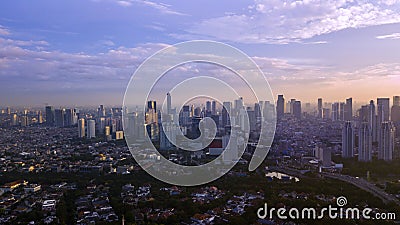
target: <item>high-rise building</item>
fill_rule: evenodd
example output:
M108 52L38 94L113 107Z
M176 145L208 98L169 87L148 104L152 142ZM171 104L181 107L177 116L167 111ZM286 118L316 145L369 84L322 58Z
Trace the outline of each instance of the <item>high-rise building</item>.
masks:
M165 123L160 123L160 150L170 150L174 148L173 142L175 142L176 141L177 131L179 129L175 129L174 123L170 122L163 122Z
M360 110L358 112L358 118L360 123L365 122L367 122L369 117L369 105L366 105L362 106Z
M393 99L393 105L391 109L391 121L395 122L396 123L400 123L400 96L394 96Z
M235 110L237 113L241 110L244 106L243 98L241 97L238 98L240 99L235 100L234 104Z
M389 107L390 103L390 99L388 98L379 98L377 99L377 103L378 113L377 111L378 117L378 123L383 123L381 122L389 121L390 108Z
M25 114L20 117L21 126L28 126L29 124L29 119L27 115Z
M81 138L85 137L85 119L82 118L78 120L78 137Z
M101 117L100 119L99 117L99 121L98 119L99 123L98 130L100 134L104 134L105 131L106 119L105 117Z
M153 109L155 113L156 111L157 113L157 110L156 101L148 101L147 106L148 111L149 109Z
M340 102L339 105L339 120L341 121L345 121L344 116L345 107L345 103L344 102Z
M386 121L381 124L380 131L380 135L378 154L378 158L386 161L390 161L393 160L393 156L395 143L395 127L391 121Z
M284 114L285 110L284 112L285 104L285 100L283 96L284 95L278 95L277 103L276 108L277 118L278 120L282 118Z
M339 103L337 102L335 103L333 103L332 106L331 117L332 121L338 121L339 119Z
M216 115L217 114L216 105L216 101L212 101L211 112L212 110L212 115Z
M55 118L54 112L54 108L51 106L47 106L45 107L46 117L46 124L49 126L54 126Z
M294 101L292 108L293 108L293 114L297 119L301 119L302 118L302 114L301 101Z
M322 118L323 116L323 105L322 105L323 103L322 98L318 98L318 107L317 105L318 111L318 118Z
M375 142L377 141L377 131L376 116L376 112L375 105L373 100L371 100L369 106L368 123L369 123L370 131L372 135L372 141Z
M7 107L6 111L7 115L10 115L11 114L11 110L10 107Z
M42 124L43 122L43 118L42 111L38 111L37 116L37 123Z
M105 110L104 105L100 105L98 109L98 110L97 114L98 113L97 117L100 118L101 117L105 117L106 115L106 114Z
M328 108L323 108L323 118L325 119L329 119L330 117L330 109Z
M18 116L15 112L13 115L12 113L11 125L13 126L17 126L18 124Z
M172 110L171 106L172 108L171 103L172 105L171 101L171 97L170 93L167 93L167 114L171 114L171 108Z
M368 122L362 122L360 127L359 130L358 141L359 139L358 154L358 161L363 161L368 162L366 161L371 161L372 157L372 133L370 130L370 126Z
M55 125L58 127L64 127L65 123L64 118L65 113L64 109L55 109L54 112L55 118L54 116L55 120Z
M344 124L342 131L342 157L345 158L350 158L354 156L354 146L355 142L354 137L354 129L353 125L351 121L346 121Z
M400 106L400 96L393 96L393 106Z
M222 127L224 127L228 125L230 125L230 115L232 107L232 102L223 102L222 117Z
M186 106L183 106L181 112L180 111L179 122L180 126L188 127L191 126L190 113L190 109L188 105L184 105Z
M290 114L294 114L294 105L296 101L296 99L290 99L289 110Z
M87 138L94 138L96 137L95 132L96 128L95 127L95 120L88 120L87 123Z
M381 136L380 138L381 132L381 127L383 123L384 122L389 121L389 105L390 99L388 98L378 98L377 101L377 117L376 121L377 127L377 136L378 140L381 140Z
M75 113L73 109L65 109L65 120L64 125L66 126L70 126L74 125L74 119Z
M347 100L346 98L346 103L344 109L344 120L347 121L351 121L353 116L353 115L352 98L348 98Z
M211 112L211 107L212 109L211 103L212 102L208 101L206 103L206 112Z

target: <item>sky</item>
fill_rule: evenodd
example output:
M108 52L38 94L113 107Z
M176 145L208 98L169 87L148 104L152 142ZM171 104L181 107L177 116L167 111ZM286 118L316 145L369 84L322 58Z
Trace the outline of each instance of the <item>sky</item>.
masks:
M159 1L121 0L73 0L65 1L43 0L30 1L14 0L3 0L0 4L0 106L81 105L121 105L126 87L133 73L145 59L163 48L183 41L198 40L212 40L229 44L248 54L259 66L266 76L274 95L282 94L286 97L315 102L319 96L328 101L342 101L349 96L360 102L379 97L389 97L400 94L400 0L359 1L355 0L322 1L306 0L218 0L189 0L185 1L171 0Z

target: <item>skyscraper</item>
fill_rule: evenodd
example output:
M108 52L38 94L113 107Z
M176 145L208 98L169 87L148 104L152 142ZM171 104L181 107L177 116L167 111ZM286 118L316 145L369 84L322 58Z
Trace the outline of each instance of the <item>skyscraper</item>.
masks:
M171 97L170 93L167 93L167 114L171 114Z
M293 104L293 114L297 119L301 119L302 114L301 101L295 101Z
M278 95L277 103L276 108L277 118L278 120L282 118L284 114L285 99L284 99L283 95Z
M13 126L17 126L18 124L18 116L15 112L13 115L12 113L11 125Z
M38 111L37 116L37 122L40 124L44 123L43 122L43 118L42 111Z
M396 123L400 123L400 96L394 96L393 99L393 105L391 109L391 121L395 122Z
M45 107L46 117L46 124L49 126L54 126L55 117L54 112L54 108L51 106L47 106Z
M323 98L318 98L318 118L322 118L323 114L323 106L322 103L323 105L322 99Z
M81 138L85 137L85 120L82 118L78 120L78 137Z
M155 111L153 112L157 112L157 110L156 101L148 101L147 106L147 110L152 109Z
M55 125L58 127L64 127L64 117L65 113L64 109L55 109L54 111Z
M363 122L367 122L369 117L369 105L366 105L362 106L360 110L358 112L358 117L360 124Z
M381 131L381 127L383 123L384 122L389 121L389 105L390 99L388 98L378 98L377 101L377 117L376 121L377 127L377 137L380 142L381 138L380 135L382 134Z
M345 104L344 102L340 102L339 105L339 120L341 121L345 121L344 116Z
M104 105L100 105L98 109L98 113L97 117L99 118L107 116L106 115Z
M363 161L368 162L366 161L371 161L372 157L372 136L370 130L370 126L368 122L362 122L360 127L359 130L359 138L358 157L358 161Z
M377 141L377 129L376 118L376 114L375 105L373 100L371 100L369 106L368 122L370 127L370 131L372 135L372 141L375 142Z
M95 120L88 120L87 123L87 138L94 138L96 137L95 132Z
M232 107L232 102L223 102L222 117L222 127L224 127L228 125L230 125L230 119L229 119Z
M206 112L211 112L211 107L212 109L211 103L212 102L208 101L206 103Z
M65 109L65 121L64 125L66 126L70 126L74 125L74 118L75 114L73 109Z
M353 125L351 121L346 121L344 124L342 131L342 157L345 158L350 158L354 156L354 129Z
M393 156L395 143L395 128L392 122L390 121L386 121L381 124L380 133L379 147L378 154L378 158L386 161L390 161L393 160Z
M338 121L339 119L339 103L337 102L333 103L332 106L331 117L332 121Z
M346 103L344 109L344 120L347 121L351 121L353 116L353 115L352 98L348 98L347 100L346 98Z
M212 108L211 106L212 115L216 115L217 114L216 107L216 101L212 101Z
M393 106L400 106L400 96L393 96Z
M289 110L290 114L294 114L294 105L296 101L296 99L290 99Z
M390 99L388 98L379 98L377 99L377 103L378 113L377 111L378 117L378 122L380 122L380 123L385 121L389 121L390 108L389 107L390 103Z

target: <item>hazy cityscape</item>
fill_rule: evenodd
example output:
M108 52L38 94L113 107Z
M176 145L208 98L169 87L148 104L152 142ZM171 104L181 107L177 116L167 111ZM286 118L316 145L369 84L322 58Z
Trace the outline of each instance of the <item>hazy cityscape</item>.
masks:
M279 224L284 222L276 218L269 220L256 219L251 213L265 201L273 199L276 203L289 208L300 202L317 202L322 205L334 201L338 196L336 192L329 194L323 187L325 182L332 182L344 193L353 191L358 194L346 196L356 205L370 206L380 212L398 212L400 204L400 185L398 180L400 111L399 96L391 98L380 98L360 107L354 107L352 97L340 102L324 102L321 97L312 103L304 103L295 99L285 99L283 95L278 95L276 103L266 102L247 104L243 98L230 102L207 101L198 105L186 105L178 112L178 118L173 118L177 109L172 107L173 97L167 94L167 113L158 110L156 101L148 101L143 119L138 112L129 112L125 126L134 126L141 123L134 133L149 138L164 156L174 163L189 165L199 165L223 154L223 163L230 163L235 152L224 152L229 136L229 129L246 125L239 115L247 113L250 132L245 152L234 169L222 178L210 184L193 188L174 186L153 180L135 163L124 140L123 117L124 109L120 107L109 108L103 105L96 108L60 108L45 106L41 109L20 109L8 107L1 109L1 189L1 223L7 224L17 222L47 224L57 223L68 224L137 223L170 223L197 224L242 223L239 218L249 219L256 224ZM168 126L175 126L174 120L178 121L179 131L193 140L200 135L199 122L206 117L212 118L218 129L209 146L200 151L188 152L175 147L166 136L166 132L179 132ZM246 166L260 135L260 123L271 122L275 112L278 120L275 137L266 161L255 172L248 172ZM321 190L306 192L302 186L311 181L321 184ZM252 188L243 188L237 184L234 192L228 188L231 182L244 182L250 179ZM192 214L176 205L177 201L201 210ZM269 192L273 191L274 183L282 186L273 198ZM144 154L153 164L157 164L157 156ZM246 144L238 139L237 146ZM238 116L229 118L229 114Z

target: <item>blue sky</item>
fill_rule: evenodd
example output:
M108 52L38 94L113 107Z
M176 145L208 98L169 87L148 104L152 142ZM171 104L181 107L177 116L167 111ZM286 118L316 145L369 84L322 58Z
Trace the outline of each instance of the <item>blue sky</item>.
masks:
M198 39L206 39L224 42L239 48L253 58L265 73L275 95L283 92L288 99L293 97L308 101L321 97L329 101L337 101L351 96L360 102L380 96L399 95L400 73L400 0L358 1L354 0L326 1L303 0L297 1L263 0L179 1L99 0L73 0L65 1L43 0L30 1L14 0L3 0L0 4L0 105L41 105L47 103L55 105L121 104L126 85L135 69L147 57L164 47L183 41Z

